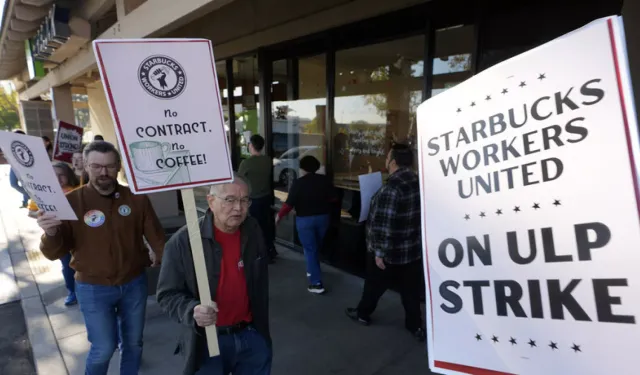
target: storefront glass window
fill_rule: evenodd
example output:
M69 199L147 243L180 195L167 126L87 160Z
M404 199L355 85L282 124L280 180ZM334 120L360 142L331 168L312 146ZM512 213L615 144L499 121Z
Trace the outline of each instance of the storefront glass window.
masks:
M385 161L390 145L395 142L415 144L416 134L416 116L417 106L421 103L424 72L424 35L336 52L336 73L335 121L332 127L334 185L343 190L343 216L357 221L359 217L360 205L358 175L379 171L385 175Z
M326 84L326 56L322 55L303 58L275 61L273 65L272 100L273 128L273 150L274 154L273 167L275 204L278 209L286 201L292 181L301 176L299 162L302 157L310 155L318 159L322 166L319 173L325 173L326 158L325 154ZM279 224L277 230L277 237L292 243L296 241L294 222L295 215L292 213Z
M457 26L436 31L436 41L434 58L433 63L433 85L431 95L434 96L460 83L472 76L472 53L474 49L474 27L471 25L467 26Z
M233 83L235 87L231 90L225 90L225 96L233 95L234 99L234 103L236 140L236 152L239 157L238 166L240 162L250 156L247 147L250 136L254 134L260 134L264 136L263 132L260 128L259 82L258 65L258 60L256 55L236 58L233 61L233 73L234 71Z

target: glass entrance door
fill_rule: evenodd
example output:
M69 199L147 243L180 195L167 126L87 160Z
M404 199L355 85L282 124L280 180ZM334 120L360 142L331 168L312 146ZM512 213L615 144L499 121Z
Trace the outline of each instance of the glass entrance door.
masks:
M316 158L322 166L319 173L325 173L326 156L325 143L326 104L326 54L307 57L278 60L272 63L272 77L271 93L273 148L273 170L275 205L278 210L286 200L292 182L301 175L299 164L301 158L310 155ZM295 229L295 213L291 212L278 226L276 232L277 238L293 243L299 244Z

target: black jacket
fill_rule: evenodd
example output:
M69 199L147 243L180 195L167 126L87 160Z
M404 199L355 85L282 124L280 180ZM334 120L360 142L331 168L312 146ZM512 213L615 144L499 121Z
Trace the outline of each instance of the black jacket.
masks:
M157 289L157 300L162 309L174 320L182 324L182 330L176 351L181 353L185 358L185 366L182 375L193 375L197 369L198 354L202 349L199 345L204 344L204 330L198 327L193 318L193 309L199 304L197 284L188 231L185 225L166 243ZM249 300L255 328L271 344L269 328L268 285L268 252L262 240L262 234L256 220L248 216L241 228L241 251L246 277ZM206 266L212 298L214 302L219 280L222 255L221 246L214 241L213 214L209 209L204 217L199 220Z

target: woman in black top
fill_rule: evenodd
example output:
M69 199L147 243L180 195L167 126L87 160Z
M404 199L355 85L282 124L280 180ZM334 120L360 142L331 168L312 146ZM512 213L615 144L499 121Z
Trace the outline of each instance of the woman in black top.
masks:
M318 253L330 224L330 202L335 201L332 184L327 176L315 173L320 169L320 163L315 157L308 155L300 160L301 177L294 181L290 189L286 202L282 207L276 218L276 224L294 208L296 212L296 224L299 238L304 250L309 284L308 291L317 294L321 294L325 292L323 285Z

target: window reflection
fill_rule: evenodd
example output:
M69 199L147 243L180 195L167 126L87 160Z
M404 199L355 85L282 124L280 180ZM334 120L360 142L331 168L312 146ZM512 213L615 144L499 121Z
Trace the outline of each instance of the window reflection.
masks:
M433 83L431 95L434 96L444 91L457 85L472 76L472 53L474 46L474 28L471 24L467 26L459 26L438 30L436 32L435 57L433 61Z
M424 35L336 52L336 78L335 119L332 131L334 151L333 156L334 177L335 185L349 191L359 191L358 175L379 171L385 172L385 160L390 145L394 142L415 144L416 136L416 110L421 102L424 72ZM358 209L344 208L353 216L359 212L359 194L355 194L352 204L347 205ZM348 195L354 195L349 192L344 192Z
M316 56L277 61L273 62L272 102L273 128L273 170L275 203L278 210L286 200L291 183L301 176L299 162L302 157L309 155L313 156L323 165L317 173L325 173L326 158L325 154L326 84L326 59L324 54ZM290 242L296 242L295 229L295 214L290 214L277 226L277 237Z
M238 164L244 159L250 156L247 148L251 135L256 134L260 134L264 136L260 130L259 119L260 108L259 101L259 82L258 63L257 56L251 54L251 56L235 58L232 62L234 75L233 76L234 88L226 91L225 95L229 96L229 91L231 91L234 97L234 102L236 141L236 153L239 157Z

